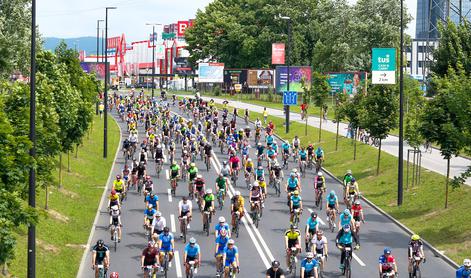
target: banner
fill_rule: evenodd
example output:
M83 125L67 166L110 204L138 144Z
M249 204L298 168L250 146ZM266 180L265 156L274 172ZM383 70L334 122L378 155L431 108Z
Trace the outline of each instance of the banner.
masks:
M372 48L372 84L396 84L396 48Z
M267 89L274 84L274 70L270 70L266 69L268 70L248 70L248 87L251 88L260 88Z
M178 21L177 26L177 36L179 37L183 37L186 29L189 25L189 21Z
M285 64L285 44L283 43L273 43L272 46L272 64Z
M304 92L301 80L305 79L305 85L309 90L311 86L312 71L311 67L307 66L291 66L290 69L290 85L289 92L295 92L302 93ZM280 93L283 92L288 91L287 86L288 75L288 71L286 66L278 66L276 69L276 91Z
M155 55L155 59L159 60L160 58L161 60L165 59L165 47L162 43L161 45L157 45L156 44L155 49L156 47L155 52L156 50Z
M201 83L223 83L224 81L224 63L199 63L198 75L200 84Z
M120 41L120 37L111 37L113 38L108 38L107 47L107 49L119 48L118 47Z
M224 87L229 88L235 84L241 84L246 85L247 83L247 74L248 74L246 69L225 69L224 72Z
M344 93L349 95L353 95L359 92L361 85L365 83L366 73L364 72L351 72L349 73L328 73L328 82L331 88L331 94Z
M105 63L103 62L95 63L97 62L81 62L80 65L85 73L95 73L98 80L105 80Z

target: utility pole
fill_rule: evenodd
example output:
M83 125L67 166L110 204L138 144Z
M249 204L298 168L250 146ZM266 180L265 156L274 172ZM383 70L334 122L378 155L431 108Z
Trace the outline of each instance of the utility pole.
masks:
M97 20L97 41L96 45L97 49L96 54L96 58L97 68L99 64L99 54L100 36L99 32L100 28L100 22L103 22L103 20ZM98 99L96 102L96 115L100 114L99 113L98 105ZM100 89L98 85L97 91L98 95L100 93Z
M404 11L403 6L403 0L401 0L401 6L400 4L401 9L400 22L400 58L400 88L399 111L399 143L398 166L398 198L397 202L398 206L401 206L403 202L403 97L403 84L403 52L404 36L403 15Z
M285 16L281 16L280 18L288 21L288 37L287 58L287 92L291 91L290 90L290 62L291 42L291 27L292 21L290 17ZM285 105L285 132L289 134L289 129L290 111L290 107L289 105Z
M107 159L107 128L108 96L108 90L109 72L108 57L107 53L108 43L108 10L112 9L116 9L116 7L106 7L105 26L105 50L104 48L105 56L105 72L104 105L104 132L103 153L103 157Z

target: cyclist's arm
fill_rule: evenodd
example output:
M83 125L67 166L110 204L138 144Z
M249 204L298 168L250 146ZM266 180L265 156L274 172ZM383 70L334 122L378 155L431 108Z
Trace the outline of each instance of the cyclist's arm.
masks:
M236 252L235 256L237 267L241 266L240 265L239 260L239 254L237 253Z
M91 258L92 256L92 266L95 266L96 260L96 252L94 249Z
M144 261L145 257L143 254L141 257L141 268L144 268Z
M328 242L326 239L324 242L324 255L327 256L328 256Z
M300 209L302 212L303 208L303 202L301 199L300 204Z

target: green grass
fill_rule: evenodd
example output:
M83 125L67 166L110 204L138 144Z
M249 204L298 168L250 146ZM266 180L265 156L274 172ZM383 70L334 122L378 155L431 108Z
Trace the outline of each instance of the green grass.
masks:
M51 216L43 209L45 204L45 189L38 190L37 205L40 210L40 221L37 227L37 277L75 277L77 273L84 250L82 246L86 244L108 176L119 142L119 129L115 121L110 118L108 128L109 135L108 140L108 158L103 160L103 121L95 116L93 128L87 139L86 135L78 152L78 158L75 158L75 154L71 154L70 159L71 172L67 172L67 155L63 155L63 190L58 190L57 185L59 168L54 174L55 179L54 186L49 188L50 195L49 202L49 211L53 210L68 218L66 223L62 222ZM18 242L15 260L11 262L9 270L15 277L26 277L27 265L27 251L26 246L27 230L21 227L18 231Z
M339 139L338 151L335 151L335 134L322 130L322 140L320 144L325 152L326 161L324 166L341 180L347 169L351 169L359 182L360 190L364 196L370 200L431 243L440 250L444 250L446 255L453 259L456 263L461 263L464 258L471 256L471 225L471 214L467 213L470 208L469 202L465 201L471 199L471 187L466 186L453 190L450 187L449 204L448 209L444 209L445 177L422 168L421 182L419 186L406 189L404 193L404 201L401 207L396 206L397 200L397 182L398 162L397 158L385 152L381 152L380 174L376 176L376 164L378 151L369 145L357 143L357 159L353 161L353 150L352 141L342 136ZM291 141L295 135L299 135L303 145L310 143L318 144L318 129L310 126L306 137L304 124L291 122L290 131L287 135L283 125L284 119L268 116L269 120L273 120L276 127L276 133ZM260 113L251 112L250 116L252 120L258 117L263 118ZM383 235L387 238L387 230Z

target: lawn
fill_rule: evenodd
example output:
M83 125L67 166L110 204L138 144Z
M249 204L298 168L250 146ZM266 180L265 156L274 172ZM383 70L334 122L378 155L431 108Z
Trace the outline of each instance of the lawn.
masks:
M453 190L450 187L449 204L448 209L444 209L445 177L422 168L421 184L415 188L408 187L404 193L404 201L401 207L396 206L397 200L397 182L398 162L397 158L384 152L381 153L380 175L376 176L376 164L378 151L371 146L359 143L357 145L357 159L353 161L353 148L351 139L340 137L338 151L335 151L335 134L323 130L321 145L325 152L326 161L324 167L341 179L347 170L351 169L358 180L361 192L367 198L424 238L456 262L461 263L464 258L471 256L470 248L471 244L471 228L469 224L471 220L471 214L466 213L469 209L469 202L463 201L471 199L471 187L466 186ZM285 119L269 116L269 120L273 120L276 127L276 133L291 141L295 135L299 135L303 145L310 143L318 144L318 128L308 127L308 136L304 135L304 124L291 122L289 134L285 134L283 123ZM250 116L252 120L262 115L251 111Z
M78 158L75 158L75 154L71 154L70 159L71 172L67 172L67 156L63 155L63 189L58 189L57 184L59 168L56 169L54 187L50 187L49 210L44 210L45 198L45 190L38 190L37 206L40 210L40 221L37 227L37 277L75 277L81 260L98 207L119 142L119 128L115 121L110 117L108 128L108 158L103 160L103 120L95 116L93 128L90 132L89 137L85 136L82 146L78 149ZM18 230L18 241L16 257L11 263L9 270L15 277L26 277L27 265L27 230L22 228Z

